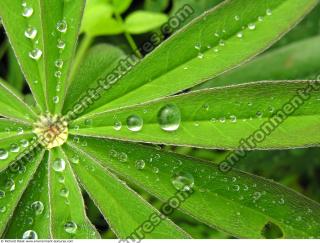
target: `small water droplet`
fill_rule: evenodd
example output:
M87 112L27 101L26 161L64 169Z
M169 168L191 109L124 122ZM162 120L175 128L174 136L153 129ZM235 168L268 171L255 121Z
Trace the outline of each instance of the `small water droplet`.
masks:
M57 48L62 49L64 49L66 44L65 43L63 40L59 39L57 44Z
M122 123L120 121L116 121L114 124L113 128L115 128L113 129L117 131L121 130L122 126Z
M259 16L258 19L259 22L261 22L265 19L261 16Z
M62 33L65 33L67 30L67 22L64 20L62 20L58 22L56 28L57 26L57 30Z
M29 141L25 139L22 139L20 142L20 144L23 145L21 146L25 148L29 146Z
M4 160L8 158L9 155L8 151L4 149L0 149L0 160Z
M123 152L119 153L119 158L120 162L126 162L128 158L127 154Z
M220 47L221 46L225 46L225 41L221 39L219 42Z
M22 239L38 239L38 236L36 232L32 230L29 230L25 232L24 233L22 237Z
M62 68L64 63L62 59L59 59L55 61L55 66L58 68Z
M143 126L143 122L142 118L136 115L132 115L127 118L127 128L131 131L136 132L141 130Z
M64 159L58 158L54 160L52 166L53 169L57 172L63 172L65 169L66 164Z
M60 196L67 198L69 195L69 190L66 188L62 188L60 191Z
M10 179L7 180L5 185L5 189L11 192L15 190L15 184L14 180L10 178Z
M145 161L143 160L137 160L135 164L136 168L139 170L143 170L145 167Z
M54 75L56 78L61 78L62 74L62 72L60 71L56 71Z
M204 57L204 54L201 52L198 53L198 58L201 59L205 58Z
M59 97L58 96L54 96L53 99L53 103L58 104L59 102Z
M267 9L266 12L267 15L270 16L272 15L272 10L271 9Z
M17 153L20 151L20 148L18 144L11 144L10 147L10 152Z
M248 26L249 30L255 30L256 29L256 25L254 23L250 23Z
M44 209L44 204L40 201L36 201L32 203L31 206L32 210L34 211L35 215L41 215L43 213Z
M230 119L232 123L236 123L237 121L237 117L235 115L231 115L230 118Z
M25 32L24 35L25 33L25 37L26 37L33 40L36 36L37 34L37 29L33 27L28 27Z
M5 206L1 206L3 207L0 207L0 213L5 213L7 209Z
M180 110L176 105L172 104L168 104L160 109L158 113L158 122L162 130L167 131L175 131L179 128L181 121L181 115Z
M22 13L22 16L27 18L31 17L34 11L32 7L24 6Z
M71 158L71 162L74 164L79 164L80 159L78 155L76 155Z
M186 191L191 189L194 185L194 179L193 177L190 173L181 171L179 172L174 174L171 181L173 186L178 190Z
M4 198L5 196L5 191L0 190L0 199Z
M64 230L68 233L71 234L75 234L77 230L78 227L76 223L72 221L68 221L70 222L66 222L64 226Z
M240 16L237 15L233 18L237 21L241 20L240 19Z
M243 38L243 32L238 32L237 35L238 38Z
M42 51L40 49L36 48L35 49L30 52L29 51L29 56L31 59L38 60L40 59L42 55Z

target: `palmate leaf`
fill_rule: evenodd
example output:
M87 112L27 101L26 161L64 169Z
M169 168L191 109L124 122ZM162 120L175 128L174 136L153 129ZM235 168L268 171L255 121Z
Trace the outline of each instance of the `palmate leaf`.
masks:
M306 14L317 4L319 0L309 0L305 1L295 0L263 0L254 4L249 0L231 0L225 2L218 7L206 13L182 29L149 55L128 74L123 77L113 85L104 96L87 109L87 112L97 112L139 103L172 94L193 86L233 68L266 49L288 31ZM191 14L191 9L185 8L185 15Z
M257 130L262 130L261 126L280 111L285 115L285 105L289 102L295 111L287 115L287 119L280 114L280 118L284 121L278 129L276 125L269 126L264 139L251 149L306 147L320 144L320 133L318 133L320 121L319 111L320 87L320 82L295 81L291 82L263 82L238 86L233 86L199 91L160 100L140 105L94 115L78 120L72 124L79 129L70 133L91 136L152 143L194 146L195 147L238 149L241 140L255 134ZM313 83L319 88L310 94L310 99L305 101L297 92L306 88ZM143 122L142 130L136 131L130 128L130 119L133 115L140 118Z
M315 37L293 43L265 54L257 58L253 61L236 69L196 87L193 89L198 89L216 87L235 84L245 83L262 80L292 80L315 79L319 75L320 65L320 47L318 44L320 41L320 36Z
M278 184L234 169L227 174L220 172L216 165L179 155L140 145L123 142L80 137L80 142L85 142L86 146L80 148L84 153L98 161L104 166L129 181L134 183L164 201L168 200L175 192L174 184L180 186L179 182L193 187L194 193L181 204L179 209L199 220L211 226L216 227L235 236L245 238L264 238L268 225L275 225L284 238L298 238L319 237L319 223L320 205ZM125 153L127 160L122 162L118 157Z
M128 237L138 229L144 221L149 220L153 214L158 215L161 214L157 211L143 199L130 189L121 181L100 165L98 161L84 153L81 149L70 145L72 146L64 147L69 158L73 161L77 161L80 165L75 164L73 167L81 183L104 215L108 221L112 229L120 239ZM189 238L189 236L168 219L163 220L159 218L156 220L159 224L151 233L147 232L144 236L149 239L153 238L157 239L162 238L166 239L171 238ZM155 217L153 218L153 223L155 223Z
M84 6L84 1L80 0L72 1L51 1L45 0L39 1L35 0L31 0L26 3L19 0L5 0L0 2L0 14L9 39L33 94L38 104L43 112L48 110L52 112L59 112L63 103L64 94L66 87L66 81L76 43L76 39Z

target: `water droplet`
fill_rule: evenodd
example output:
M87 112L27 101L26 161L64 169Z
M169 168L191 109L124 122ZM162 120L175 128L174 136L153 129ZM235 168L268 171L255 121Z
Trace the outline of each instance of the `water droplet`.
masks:
M239 19L241 18L237 15L233 18L237 21L241 20Z
M60 158L57 158L57 159L53 161L52 168L57 172L63 172L65 169L66 163L65 165L65 160Z
M197 50L201 50L201 45L199 43L195 45L195 49Z
M225 41L221 39L219 42L220 47L221 46L225 46Z
M66 188L62 188L60 191L60 196L67 198L69 195L69 190Z
M8 158L9 155L8 151L4 149L0 149L0 160L4 160Z
M135 164L136 168L139 170L143 170L145 166L145 161L143 160L137 160Z
M61 78L62 74L62 72L60 71L56 71L54 75L55 75L56 78Z
M257 117L260 118L264 115L263 114L261 111L258 111L256 114Z
M31 206L32 210L34 211L35 215L41 215L43 213L44 209L44 204L40 201L36 201L32 203Z
M58 104L59 102L59 97L58 96L54 96L53 99L53 103Z
M114 124L113 128L115 128L113 129L117 131L121 130L122 126L122 123L120 121L116 121Z
M194 179L192 175L190 173L181 171L179 172L174 174L172 178L172 184L177 190L181 190L186 191L191 189L194 185Z
M31 17L34 11L32 7L25 6L23 9L22 14L22 16L27 18Z
M62 49L64 49L66 44L65 43L63 40L59 39L57 44L57 48Z
M40 49L36 48L30 52L29 53L29 57L35 60L39 60L40 59L42 55L42 51Z
M1 206L3 207L0 207L0 213L5 213L7 209L5 206Z
M5 191L0 190L0 199L4 198L5 196Z
M29 230L25 232L24 233L22 237L22 239L38 239L38 236L36 232L32 230Z
M10 147L10 152L17 153L20 151L20 147L16 144L11 144Z
M198 58L201 59L205 58L204 57L204 54L201 52L198 53Z
M262 22L264 19L262 16L259 16L258 19L258 21Z
M27 28L24 34L25 34L25 38L26 37L33 40L36 36L37 35L37 31L34 27L30 27L28 28Z
M64 226L64 230L68 233L71 234L75 234L77 230L78 227L76 223L72 221L68 221L70 222L66 222Z
M222 117L219 119L220 123L225 123L226 122L226 118L224 117Z
M181 121L181 115L180 110L176 105L172 104L165 105L167 106L162 107L158 113L158 122L162 130L163 129L165 131L175 131L179 128Z
M271 9L267 9L266 12L267 15L270 16L272 15L272 10Z
M255 30L256 26L254 23L250 23L248 26L249 29L251 30Z
M159 169L157 167L153 167L152 171L154 172L152 173L157 173L155 174L159 173Z
M10 179L7 180L5 185L5 189L11 192L15 190L15 184L14 180L10 178Z
M24 133L24 132L23 128L19 127L17 130L17 134L20 135Z
M71 162L74 164L79 164L80 159L79 156L76 155L71 158Z
M242 38L243 36L243 32L238 32L237 35L238 38Z
M57 30L62 33L65 33L67 30L67 22L64 20L62 20L58 22L56 28L57 26Z
M64 63L62 59L59 59L55 61L55 66L58 68L62 68Z
M119 158L120 162L126 162L128 158L127 154L123 152L122 152L119 154Z
M142 118L136 115L132 115L127 118L127 128L131 131L132 131L136 132L141 130L143 126L143 122Z
M237 121L237 117L235 115L231 115L230 118L230 119L232 123L236 123Z
M20 144L23 145L21 146L25 148L29 146L29 141L25 139L22 139L20 142Z

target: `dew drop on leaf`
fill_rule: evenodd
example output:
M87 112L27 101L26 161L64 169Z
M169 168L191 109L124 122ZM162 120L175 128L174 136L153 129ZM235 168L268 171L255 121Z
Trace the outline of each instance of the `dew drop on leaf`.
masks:
M29 38L27 39L32 39L32 40L36 37L37 33L37 29L33 27L28 27L25 32L24 35L25 33L25 37Z
M57 44L57 48L62 49L64 49L66 44L65 43L63 40L59 39Z
M60 158L57 158L57 159L53 161L52 168L57 172L63 172L65 169L66 163L65 165L65 160Z
M58 68L62 68L64 63L62 59L59 59L55 61L55 66Z
M10 191L11 192L15 190L15 184L14 180L10 178L10 179L7 180L5 186L6 190Z
M267 15L270 16L272 15L272 10L271 9L267 9L266 12Z
M32 7L25 6L23 9L22 14L22 16L27 18L31 17L34 11Z
M256 29L256 25L254 23L250 23L248 26L249 30L255 30Z
M143 122L142 118L136 115L132 115L127 118L127 128L131 131L132 131L136 132L141 130L143 126Z
M178 190L187 191L191 189L194 185L194 179L192 175L190 173L181 171L176 173L175 173L172 178L172 185Z
M67 30L67 22L64 20L62 20L58 22L56 28L57 26L57 30L62 33L65 33Z
M74 156L70 159L73 164L79 164L80 159L79 156L76 155Z
M24 233L22 237L22 239L38 239L38 236L36 232L32 230L29 230L25 232Z
M20 147L16 144L11 144L10 147L10 152L17 153L20 151Z
M67 198L69 195L69 190L66 188L62 188L60 191L60 196Z
M0 199L4 198L5 196L5 192L1 190L0 191Z
M25 139L22 139L20 142L21 146L25 148L29 146L29 141Z
M167 106L162 107L158 113L158 122L162 130L163 129L165 131L175 131L179 128L181 121L181 115L180 110L176 105L172 104L165 105Z
M7 209L5 206L1 206L3 207L0 207L0 213L5 213Z
M59 102L59 97L58 96L54 96L53 99L53 103L58 104Z
M64 230L68 233L71 234L75 234L77 230L78 227L76 223L72 221L68 221L70 222L66 222L64 226Z
M113 129L117 131L121 130L122 126L122 123L120 121L116 121L114 124L113 128L115 128Z
M139 170L143 170L145 167L145 161L143 160L137 160L135 164L136 168Z
M42 55L42 51L40 49L36 48L30 52L29 53L29 57L34 60L38 60L40 59Z
M128 158L127 154L123 152L119 153L119 158L120 162L126 162Z
M44 204L40 201L36 201L32 203L31 206L32 210L34 211L35 215L41 215L43 213L44 209Z
M8 158L9 155L8 151L4 149L0 149L0 160L4 160Z

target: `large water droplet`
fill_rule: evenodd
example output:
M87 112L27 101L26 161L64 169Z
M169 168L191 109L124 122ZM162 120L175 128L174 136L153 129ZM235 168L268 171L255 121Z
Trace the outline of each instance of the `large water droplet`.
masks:
M31 27L27 28L24 34L25 34L25 38L26 37L33 40L36 36L37 34L37 29L34 28L34 27Z
M62 20L58 22L56 28L57 26L57 30L62 33L65 33L67 30L67 22L64 20Z
M38 236L36 232L32 230L29 230L25 232L24 233L22 237L22 239L38 239Z
M42 51L40 49L36 48L30 52L29 53L29 57L35 60L39 60L40 59L42 55Z
M8 158L9 155L8 151L4 149L0 149L0 160L4 160Z
M131 131L132 131L136 132L141 130L143 126L143 122L142 118L136 115L132 115L127 118L127 128Z
M53 161L52 168L57 172L63 172L65 169L66 163L65 165L65 160L60 158L57 158L57 159Z
M72 221L68 221L70 222L66 222L64 226L65 231L70 234L75 234L77 230L78 227L76 223Z
M23 16L27 18L31 17L34 11L32 7L25 6L23 9L22 13L22 17Z
M160 110L158 113L158 122L162 130L163 129L165 131L174 131L178 129L180 125L181 119L181 115L180 110L176 105L172 104L169 104L160 109Z
M172 178L172 184L177 190L181 190L186 191L191 189L194 185L194 179L192 175L190 173L181 171L179 172L174 174Z
M43 213L44 209L44 204L40 201L36 201L32 203L31 206L32 210L34 211L35 215L41 215Z

